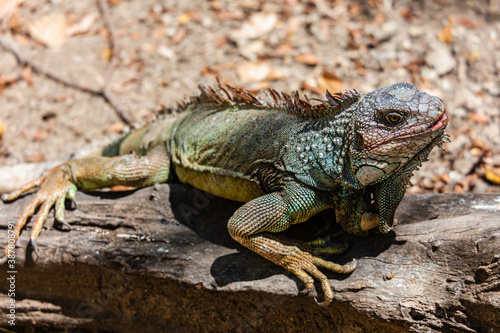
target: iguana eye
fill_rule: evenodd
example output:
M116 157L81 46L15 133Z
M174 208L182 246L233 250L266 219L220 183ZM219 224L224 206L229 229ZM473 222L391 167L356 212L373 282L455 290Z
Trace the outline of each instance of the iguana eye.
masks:
M389 114L385 115L385 118L388 123L392 125L395 125L399 123L403 120L403 118L399 113L391 112L393 113L387 113Z

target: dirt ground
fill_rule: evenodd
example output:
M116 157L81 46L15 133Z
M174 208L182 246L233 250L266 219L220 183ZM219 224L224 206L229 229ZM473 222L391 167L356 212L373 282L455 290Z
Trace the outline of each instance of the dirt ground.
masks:
M323 0L300 1L214 0L156 1L120 0L96 1L40 0L0 0L0 165L63 159L75 152L90 150L117 137L129 128L117 115L116 109L123 109L140 125L165 106L171 106L196 91L198 84L216 84L216 76L223 83L254 89L270 87L288 92L297 89L311 97L319 97L327 88L331 91L350 89L366 92L401 81L410 82L419 88L442 98L450 115L448 155L436 148L415 178L409 193L436 192L500 192L500 2L492 0L464 1L441 0L429 1L409 1L371 0L367 1Z

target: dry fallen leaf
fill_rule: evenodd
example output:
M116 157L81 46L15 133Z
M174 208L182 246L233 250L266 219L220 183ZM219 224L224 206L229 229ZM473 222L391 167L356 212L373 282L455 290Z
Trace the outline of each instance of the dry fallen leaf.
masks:
M21 77L29 86L33 85L33 72L31 67L27 66L22 70Z
M5 88L13 84L19 80L19 76L17 74L3 75L0 72L0 91L1 91Z
M450 17L446 26L442 29L438 35L439 40L440 40L443 42L448 44L449 43L453 40L453 36L451 30L452 27L454 22L453 18Z
M295 17L291 17L288 21L288 25L286 31L287 36L290 38L295 36L297 31L301 26L303 23L301 20Z
M151 36L154 38L165 38L166 32L166 27L163 25L156 27L152 30Z
M283 79L284 75L278 70L273 67L269 62L263 61L257 62L245 62L236 67L237 74L242 83L247 83L258 82L266 80L276 80Z
M94 25L98 15L94 12L93 12L86 15L81 19L77 22L68 27L66 32L68 37L87 33Z
M32 154L24 157L24 161L30 163L38 163L44 161L45 159L44 155L40 152L36 152Z
M301 63L302 63L313 66L318 64L319 62L319 58L313 54L311 53L303 53L295 57L295 61Z
M0 138L2 137L5 130L5 127L2 123L1 118L0 121Z
M280 45L276 48L274 50L274 54L278 56L285 56L289 55L293 52L294 48L293 43L289 41L290 42L286 42Z
M41 17L33 22L29 27L29 31L32 37L41 43L55 50L59 50L65 42L67 37L67 21L66 16L60 12L56 12L51 14Z
M100 51L100 55L102 59L108 60L110 59L112 54L112 50L108 47L105 48L104 48Z
M228 11L224 10L222 11L218 11L216 12L217 18L219 21L236 20L240 20L245 18L246 17L244 12L242 11Z
M491 147L482 140L480 139L475 138L473 141L473 146L478 148L482 150L483 151L490 151L491 149Z
M489 118L487 114L483 113L478 113L472 112L469 114L469 118L473 121L479 124L484 124L482 125L488 124L489 120Z
M409 21L413 21L417 16L413 9L414 8L408 7L403 7L400 12L403 17L407 20Z
M389 274L384 275L383 279L386 281L392 279L395 275L396 274L392 271L391 270Z
M155 42L151 43L146 43L142 44L141 49L146 52L153 52L157 50L158 48L158 43L154 43Z
M219 76L219 72L208 66L205 66L202 70L202 74L206 76L211 76L215 77Z
M483 155L484 155L485 152L481 149L477 147L473 147L468 151L474 156L479 156L479 157Z
M451 182L450 179L449 175L447 174L443 174L440 176L438 176L438 180L440 180L444 182L445 184L449 184Z
M62 94L57 96L52 99L52 103L53 102L59 103L57 102L63 102L69 99L70 97L70 95L66 94Z
M469 19L465 17L463 17L459 19L458 23L461 25L465 26L465 27L470 29L474 29L479 27L479 24L476 22L472 21Z
M362 12L362 8L359 4L353 3L351 4L349 4L348 7L349 13L353 18L357 16Z
M37 129L33 135L33 141L43 141L47 139L48 135L47 131L41 129Z
M329 92L334 93L342 91L344 89L343 82L336 74L329 70L325 70L314 77L310 77L300 85L304 89L313 91L321 95L322 95L326 92L327 88Z
M0 26L4 26L1 28L11 27L11 25L10 20L15 16L17 16L18 6L24 2L24 0L10 0L8 1L0 1Z
M187 35L187 31L184 29L179 29L175 34L170 40L171 44L175 45L182 41Z
M212 0L211 2L210 0L210 4L213 10L218 11L222 9L222 3L221 5L220 1L216 0Z
M114 6L122 2L124 0L108 0L108 4L111 6Z
M110 125L106 130L105 128L105 133L121 133L123 130L125 126L126 125L122 122L120 121Z
M328 71L323 71L323 73L318 78L318 85L321 93L324 93L327 89L332 93L338 92L343 90L344 88L343 81L339 78L332 72Z
M438 35L439 40L440 40L446 43L450 43L452 40L453 39L451 31L451 27L448 25L442 29Z
M485 178L489 181L495 184L500 185L500 168L490 168L492 169L487 169L485 172Z
M478 49L474 49L467 58L468 62L471 64L475 63L475 62L481 58L481 54L479 50Z
M243 24L241 28L235 31L231 35L232 39L237 41L258 38L263 36L269 32L273 30L278 21L278 17L276 13L257 12L259 13L254 14Z
M183 25L189 22L192 18L192 14L188 12L183 14L178 18L178 23L179 25Z

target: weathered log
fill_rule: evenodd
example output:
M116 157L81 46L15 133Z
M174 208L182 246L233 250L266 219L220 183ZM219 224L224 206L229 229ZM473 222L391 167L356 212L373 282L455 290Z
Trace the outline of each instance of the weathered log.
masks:
M10 275L7 271L15 270L15 327L10 327L7 316L0 316L0 326L24 331L26 327L35 327L37 332L70 329L126 332L135 331L236 331L411 332L492 332L500 330L500 196L495 194L411 195L405 197L397 212L398 225L387 235L374 235L364 239L341 234L331 242L349 241L350 247L345 254L327 259L342 263L358 258L358 268L349 276L328 273L336 297L328 307L319 307L310 295L300 295L301 284L293 275L240 246L226 232L226 222L240 204L212 196L185 185L173 184L121 193L111 192L79 193L77 197L78 209L66 211L66 221L72 225L72 231L64 231L57 225L42 232L38 240L38 256L27 246L30 229L25 227L16 250L15 267L0 266L2 282ZM12 223L32 196L28 196L10 204L0 204L0 229L2 245L6 243L8 222ZM327 212L315 220L297 226L290 234L311 238L324 230L324 221L333 220L333 212ZM6 313L10 300L6 295L10 285L1 283L0 311ZM45 224L49 227L55 222L51 219ZM339 227L333 223L330 232Z

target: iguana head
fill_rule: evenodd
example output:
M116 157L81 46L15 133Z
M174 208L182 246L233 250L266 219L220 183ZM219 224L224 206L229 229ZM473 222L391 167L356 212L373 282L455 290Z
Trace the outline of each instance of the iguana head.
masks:
M438 98L421 91L407 83L398 83L385 88L376 90L364 96L359 103L356 109L357 116L355 125L357 137L356 143L351 151L351 161L354 175L363 186L373 184L385 178L401 166L405 164L430 144L436 145L441 142L435 138L442 138L448 119L443 102Z

